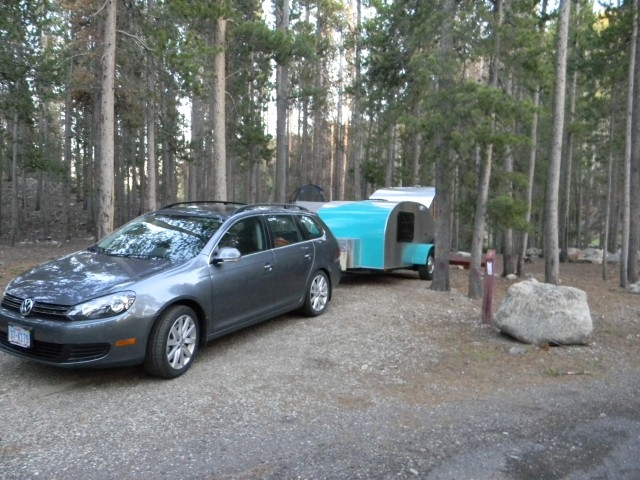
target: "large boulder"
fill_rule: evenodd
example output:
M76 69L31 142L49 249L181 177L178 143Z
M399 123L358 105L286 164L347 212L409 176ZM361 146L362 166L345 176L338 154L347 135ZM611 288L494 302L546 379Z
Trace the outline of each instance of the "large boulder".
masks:
M576 248L571 247L567 248L567 260L570 262L575 262L579 261L582 257L582 252L581 250L577 248Z
M580 344L588 344L593 330L593 324L585 292L576 288L542 283L532 279L514 284L508 289L500 307L495 316L495 325L503 332L525 343L538 345L543 344L559 345Z
M593 248L589 247L581 251L580 259L579 257L576 261L581 263L585 263L602 264L604 255L602 249Z

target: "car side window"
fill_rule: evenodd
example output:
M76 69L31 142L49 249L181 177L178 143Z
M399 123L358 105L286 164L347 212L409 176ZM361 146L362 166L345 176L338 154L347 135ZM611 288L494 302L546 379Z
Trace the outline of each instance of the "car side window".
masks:
M238 249L243 256L256 252L264 250L266 245L264 231L259 217L253 217L240 220L233 225L223 236L218 245L220 247L232 247Z
M274 248L281 247L300 242L302 238L292 215L271 215L267 217L267 221L273 242Z
M313 217L306 215L300 216L300 222L303 228L310 239L315 239L320 238L324 235L324 231L320 224Z

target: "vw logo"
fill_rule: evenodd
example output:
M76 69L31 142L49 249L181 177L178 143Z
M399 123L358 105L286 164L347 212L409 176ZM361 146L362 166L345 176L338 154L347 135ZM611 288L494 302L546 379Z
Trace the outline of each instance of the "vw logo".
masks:
M26 298L22 303L20 309L20 313L24 316L26 316L30 314L33 308L34 304L34 300L30 298Z

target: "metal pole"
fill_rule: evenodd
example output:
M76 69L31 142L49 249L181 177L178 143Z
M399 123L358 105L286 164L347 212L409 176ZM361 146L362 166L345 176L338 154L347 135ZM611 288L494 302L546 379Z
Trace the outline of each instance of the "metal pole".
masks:
M495 250L488 250L485 259L485 273L483 287L482 324L494 326L493 315L493 311L492 307L493 303L494 281L495 277L494 276Z

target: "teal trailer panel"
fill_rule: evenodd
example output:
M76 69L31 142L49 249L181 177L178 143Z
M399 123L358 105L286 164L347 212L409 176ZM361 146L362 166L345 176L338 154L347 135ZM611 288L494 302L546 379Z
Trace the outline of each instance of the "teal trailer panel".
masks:
M434 245L430 244L421 244L411 243L406 245L403 249L402 261L404 265L423 265L429 254Z
M384 256L385 234L390 213L395 204L384 202L376 202L362 201L364 202L327 203L318 210L318 214L329 227L335 236L339 239L358 239L359 256L360 264L353 267L358 268L384 269Z
M367 200L356 202L331 202L323 205L316 211L336 236L346 257L343 262L343 268L354 268L388 270L426 265L425 264L433 246L434 226L430 211L425 205L411 201L394 202L388 201Z

